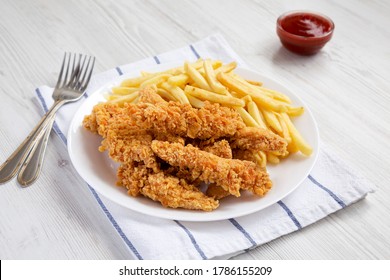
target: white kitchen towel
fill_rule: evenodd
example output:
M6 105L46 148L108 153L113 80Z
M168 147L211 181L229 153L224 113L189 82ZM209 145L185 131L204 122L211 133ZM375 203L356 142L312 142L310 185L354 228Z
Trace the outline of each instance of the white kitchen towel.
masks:
M197 259L228 258L287 234L301 229L365 197L367 193L374 191L375 186L354 172L322 143L317 163L305 181L291 194L277 203L261 211L242 217L214 222L187 222L157 218L138 213L123 207L99 195L92 186L85 185L79 187L89 187L92 194L128 248L133 254L136 259ZM185 47L151 57L137 62L117 67L106 72L94 75L87 91L87 96L109 81L125 73L142 70L152 65L174 61L195 60L202 57L218 59L225 62L236 61L241 65L246 65L232 49L221 35L216 34ZM81 101L70 105L63 106L58 113L55 124L54 129L66 145L66 136L70 122ZM43 85L35 91L45 111L52 103L52 88Z

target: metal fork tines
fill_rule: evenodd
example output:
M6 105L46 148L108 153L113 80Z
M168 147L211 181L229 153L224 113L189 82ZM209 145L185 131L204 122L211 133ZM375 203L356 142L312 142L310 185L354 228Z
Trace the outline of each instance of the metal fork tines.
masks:
M24 186L27 186L34 182L38 176L41 169L42 163L47 141L50 133L46 130L51 130L57 110L63 105L70 102L74 102L80 99L83 95L90 81L96 58L79 54L79 55L69 53L65 53L62 64L57 83L52 96L55 102L28 136L12 154L0 167L0 184L10 180L20 171L18 178L19 183Z

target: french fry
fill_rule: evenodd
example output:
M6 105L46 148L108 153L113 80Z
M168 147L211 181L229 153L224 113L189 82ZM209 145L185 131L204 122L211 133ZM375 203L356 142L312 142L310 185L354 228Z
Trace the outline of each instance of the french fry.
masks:
M211 87L209 85L204 77L200 74L198 70L193 67L190 63L186 62L185 63L185 67L184 65L185 72L200 88L205 90L212 91Z
M286 113L291 117L296 117L302 115L304 112L304 107L288 107L287 111Z
M245 79L245 81L252 85L257 86L262 86L263 84L262 82L246 79Z
M280 160L277 156L272 153L269 152L266 154L267 158L267 162L269 162L273 164L279 164Z
M121 96L117 96L119 97L108 101L109 103L113 103L117 104L122 105L125 103L131 103L139 96L138 91L137 91L130 94Z
M280 102L276 101L260 92L254 87L247 83L243 83L243 82L238 80L231 75L220 72L217 77L220 82L225 86L232 90L244 95L247 94L251 96L253 100L257 103L262 107L266 108L266 109L278 112L283 112L287 111L287 105Z
M259 94L263 94L265 96L272 98L274 98L274 95L266 91L265 92L261 86L256 86L249 82L248 81L237 74L235 73L229 73L232 77L242 84L246 85L247 87L251 87L255 89Z
M291 104L292 102L290 98L284 94L274 90L263 87L261 87L262 90L272 95L273 97L274 98L278 100L283 101L287 103Z
M168 78L167 82L174 86L179 86L180 88L184 88L185 85L190 82L190 77L186 74L178 74L180 75L175 75Z
M205 60L204 63L205 77L209 85L214 92L219 93L225 95L229 94L228 93L227 89L217 80L215 73L210 60Z
M246 96L250 96L248 95L243 94L233 91L229 91L229 94L234 97L239 98L245 98Z
M157 94L159 94L164 100L169 101L180 101L178 100L169 92L161 88L158 88L157 90Z
M255 152L254 156L256 160L256 162L260 167L265 168L267 164L267 156L265 152L261 151L260 151L256 153Z
M240 107L241 108L236 108L237 111L240 115L246 125L246 126L251 127L259 127L259 124L254 119L245 109Z
M293 154L299 152L299 149L295 143L296 142L290 141L292 142L288 143L287 150L289 153L289 154Z
M203 105L205 105L203 101L189 94L187 94L187 97L191 105L196 108L201 108L205 106Z
M304 155L309 156L312 154L313 150L312 148L301 135L294 125L289 117L286 113L282 113L281 115L283 118L287 126L291 136L292 140L297 147Z
M248 112L252 117L259 125L261 127L265 129L267 128L266 124L265 123L264 118L262 115L262 114L258 108L258 107L256 103L252 101L251 101L247 103L247 106Z
M163 82L160 87L171 93L180 103L184 104L188 104L190 103L186 95L182 89L180 87L171 85L167 82Z
M230 62L232 63L225 64L215 70L215 74L218 75L220 73L228 73L232 71L237 67L237 63L235 62Z
M121 82L120 86L123 87L139 87L139 85L148 79L153 78L153 77L158 75L158 73L151 73L153 74L148 74L144 76L141 76L133 78L126 79Z
M246 95L246 96L239 98L245 102L245 104L248 104L249 102L253 102L251 97L248 95Z
M139 87L141 88L145 88L147 86L154 85L158 85L163 82L167 80L167 79L173 75L170 74L161 74L154 76L149 79L146 80L141 83Z
M117 95L125 95L130 94L136 91L139 91L139 88L137 87L113 87L111 90L112 94Z
M245 106L245 102L243 100L230 96L221 95L210 91L195 87L187 85L184 90L187 94L194 96L201 100L207 100L215 103L219 103L226 106L233 107L243 107Z
M268 126L275 130L278 134L282 133L282 128L279 122L279 121L274 113L274 112L265 109L261 110L261 111Z
M282 129L282 131L280 135L288 142L286 143L291 143L292 140L286 123L284 119L280 114L276 113L276 116L279 121L280 125Z
M189 64L194 68L199 70L199 69L203 68L204 60L204 59L199 58L198 60L192 63ZM213 68L217 68L221 66L222 65L222 61L217 60L213 60L212 63Z

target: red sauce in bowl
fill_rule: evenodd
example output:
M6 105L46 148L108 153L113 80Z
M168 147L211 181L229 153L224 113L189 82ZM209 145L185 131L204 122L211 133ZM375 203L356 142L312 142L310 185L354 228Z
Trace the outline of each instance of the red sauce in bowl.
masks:
M321 19L313 16L309 14L297 14L299 15L294 15L290 17L285 18L285 19L281 24L282 28L286 31L293 34L300 36L307 37L320 37L330 32L331 30L331 26L328 22Z
M327 17L316 13L300 11L289 12L279 17L277 21L277 32L283 45L291 51L301 54L309 55L317 52L331 39L334 28L334 22Z

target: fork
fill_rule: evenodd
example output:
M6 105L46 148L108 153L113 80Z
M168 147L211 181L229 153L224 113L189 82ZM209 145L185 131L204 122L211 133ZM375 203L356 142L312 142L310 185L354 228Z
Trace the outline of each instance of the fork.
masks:
M45 153L49 138L54 122L55 118L53 117L49 123L47 127L43 136L39 139L37 139L37 143L33 147L27 157L23 164L18 173L17 180L22 187L27 187L34 183L39 176L42 169Z
M54 103L27 137L11 155L0 167L0 184L11 180L17 173L30 154L31 154L29 161L35 158L34 152L43 151L46 149L37 149L40 145L38 142L45 139L46 129L51 129L54 118L56 113L61 106L67 103L77 101L82 97L91 77L95 61L95 57L65 53L62 64L57 83L52 96Z

